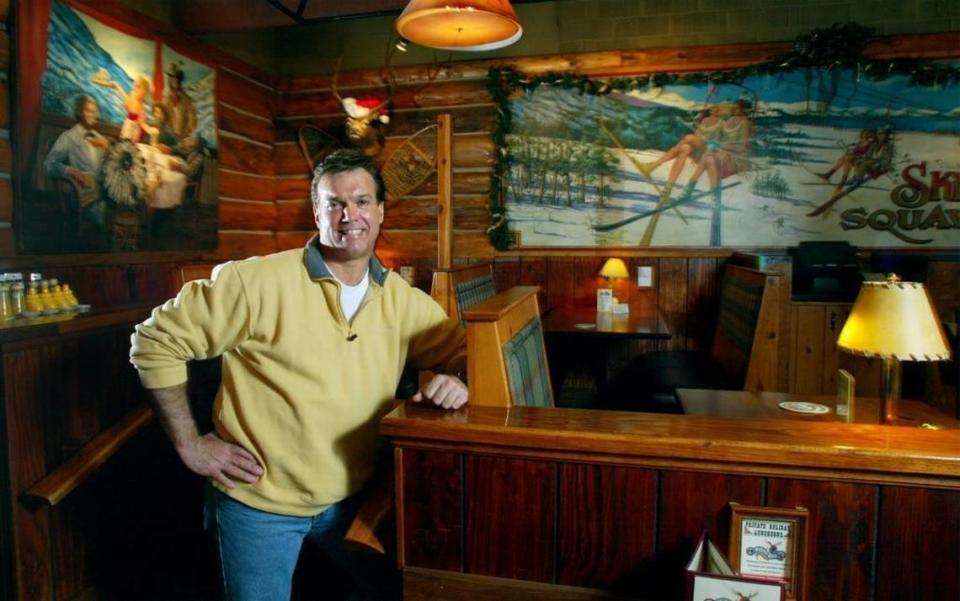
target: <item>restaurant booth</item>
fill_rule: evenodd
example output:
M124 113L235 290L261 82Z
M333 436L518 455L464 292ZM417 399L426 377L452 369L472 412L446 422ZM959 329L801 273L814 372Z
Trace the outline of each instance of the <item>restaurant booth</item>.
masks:
M479 2L470 13L494 19L496 39L440 38L443 24L423 19L429 1L348 3L195 0L0 0L0 375L0 599L203 599L219 597L216 562L202 526L203 484L183 467L159 425L128 359L132 328L190 280L206 278L219 263L303 246L316 230L310 197L311 168L334 148L359 147L381 167L389 191L377 256L414 286L427 292L468 330L468 407L444 412L400 400L378 427L394 452L349 537L372 553L395 552L406 599L959 599L960 582L960 411L956 330L960 298L960 161L956 115L960 107L960 6L899 8L895 3L752 2L747 4L553 1ZM347 598L327 560L306 548L297 571L295 598ZM191 365L190 398L198 420L208 425L220 364ZM88 172L68 147L72 130L96 168Z

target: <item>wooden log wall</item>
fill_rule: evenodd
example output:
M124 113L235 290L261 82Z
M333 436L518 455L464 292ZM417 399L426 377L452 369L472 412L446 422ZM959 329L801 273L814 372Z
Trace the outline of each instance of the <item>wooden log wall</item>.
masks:
M14 247L12 224L13 209L12 164L12 154L10 130L11 125L10 76L11 41L7 27L10 4L8 0L0 0L0 255L12 254Z
M651 72L704 70L737 67L765 61L789 49L789 44L771 43L715 47L630 50L415 66L391 69L388 76L394 85L386 147L378 159L383 164L404 139L437 120L437 114L450 113L453 121L454 263L493 260L498 288L519 284L542 286L542 307L565 303L592 304L599 282L596 274L607 256L625 257L631 275L639 265L653 265L655 273L653 289L638 289L633 280L617 282L615 295L634 306L655 301L668 318L676 335L666 346L670 348L702 348L710 338L715 317L717 275L730 251L715 248L531 249L498 252L487 242L486 229L490 224L487 203L495 150L490 134L495 123L496 109L487 88L487 73L490 66L508 64L523 72L571 71L594 76L611 76ZM344 115L331 88L331 75L298 78L281 84L277 114L276 164L278 219L277 241L280 247L301 243L313 226L309 208L309 177L297 143L297 130L304 125L316 126L341 139ZM379 254L390 265L412 265L416 270L417 285L428 290L437 255L437 185L435 175L409 194L388 204ZM881 58L906 55L939 58L955 55L960 33L881 38L868 44L867 54ZM388 92L385 69L368 69L339 73L337 81L340 96L384 97Z
M708 341L715 313L717 275L729 253L726 249L530 249L496 252L487 241L489 187L495 151L490 135L497 111L485 86L488 68L505 62L527 73L571 70L595 76L662 71L678 71L740 66L765 60L788 49L788 44L751 44L704 48L629 50L414 66L390 70L394 87L385 149L378 159L382 164L408 135L437 122L438 114L450 113L453 125L454 263L494 260L498 288L522 283L542 286L542 307L565 303L592 304L599 268L606 256L624 257L632 275L640 264L654 266L654 288L638 289L633 280L616 283L615 295L635 306L655 301L670 320L675 336L667 346L674 348L702 348ZM0 99L0 253L0 269L40 270L70 282L85 301L98 305L161 301L177 289L181 265L247 257L302 245L315 229L309 199L309 170L297 143L297 130L312 124L343 140L344 114L331 89L331 75L280 81L223 53L190 40L166 24L151 19L131 9L105 1L75 0L89 9L152 31L189 55L201 57L217 68L217 115L219 131L219 245L215 251L197 252L15 257L10 222L9 166L8 103ZM434 174L414 191L390 203L378 253L389 264L414 266L418 287L429 289L437 251L437 178ZM870 43L868 52L880 58L906 54L935 58L955 55L960 33L884 38ZM382 96L388 92L381 68L339 73L338 88L341 96ZM10 42L0 30L0 74L5 73Z

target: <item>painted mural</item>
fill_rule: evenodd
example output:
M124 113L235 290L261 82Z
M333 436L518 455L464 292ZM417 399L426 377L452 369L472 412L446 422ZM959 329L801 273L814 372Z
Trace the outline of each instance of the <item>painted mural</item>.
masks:
M20 208L23 219L19 229L26 252L134 251L139 250L215 248L217 241L217 187L216 183L215 70L180 53L147 35L118 24L108 24L56 0L52 6L48 33L46 69L42 78L41 117L32 182L36 194Z
M507 160L502 183L507 220L514 242L523 247L634 246L790 246L808 240L846 240L857 246L957 246L960 242L960 85L911 86L907 76L894 75L878 82L861 76L856 69L823 69L752 75L736 83L673 84L607 92L602 81L591 84L603 93L584 93L582 86L540 85L531 91L514 90L507 101L511 124L504 139Z

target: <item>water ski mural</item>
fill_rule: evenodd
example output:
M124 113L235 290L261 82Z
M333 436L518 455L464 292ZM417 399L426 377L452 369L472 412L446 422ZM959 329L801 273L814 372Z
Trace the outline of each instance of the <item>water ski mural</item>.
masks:
M506 87L501 109L510 113L502 140L504 158L500 175L505 211L501 216L520 247L639 246L792 246L803 240L846 240L857 246L957 246L960 238L960 88L955 81L931 86L913 85L909 76L895 74L878 81L865 77L856 69L803 69L697 82L607 88L607 82L557 75L546 85ZM490 76L503 85L502 71Z
M119 24L106 23L57 0L51 6L46 67L42 77L41 118L30 179L31 201L22 203L18 214L23 216L19 232L25 252L124 251L162 249L214 248L217 242L216 130L214 112L215 70L175 51L147 34Z

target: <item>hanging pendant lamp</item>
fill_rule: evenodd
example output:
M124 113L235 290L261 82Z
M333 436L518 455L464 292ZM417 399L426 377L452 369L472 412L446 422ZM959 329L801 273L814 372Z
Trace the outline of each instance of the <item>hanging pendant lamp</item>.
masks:
M399 35L422 46L447 50L482 51L498 49L516 42L522 36L522 27L509 0L411 0L396 22L396 29Z

